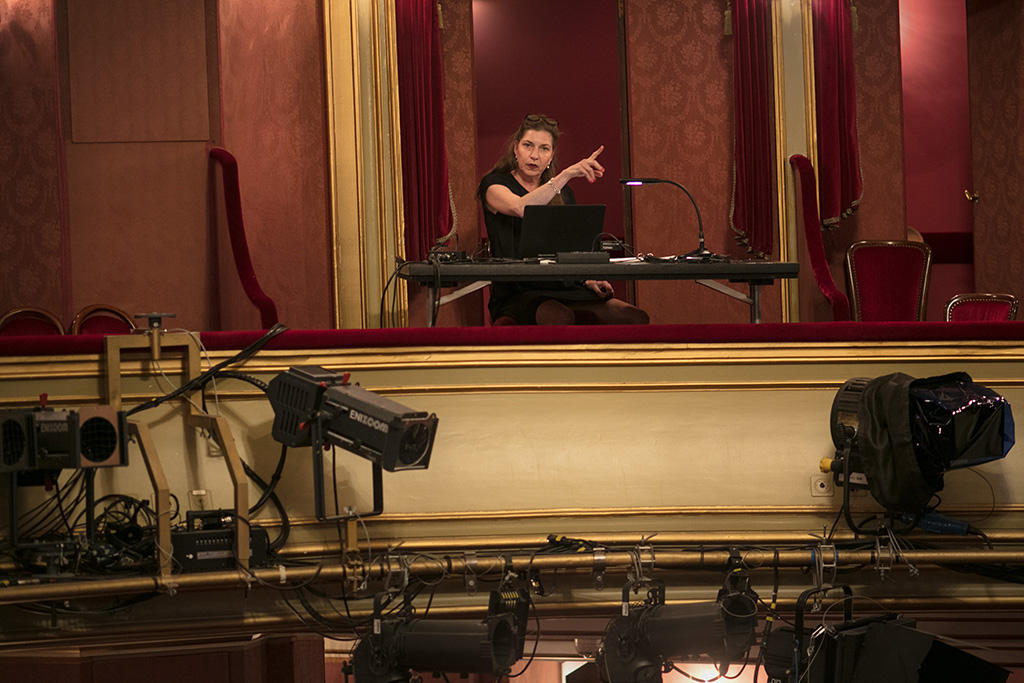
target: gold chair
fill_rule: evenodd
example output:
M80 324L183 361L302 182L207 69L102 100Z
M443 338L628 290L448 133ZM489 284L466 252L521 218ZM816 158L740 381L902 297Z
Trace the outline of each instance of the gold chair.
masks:
M114 306L103 304L94 304L83 308L75 316L72 322L70 330L70 334L123 334L132 332L136 327L132 318L124 311Z
M0 335L11 336L52 335L63 335L65 331L62 323L55 315L44 309L33 307L22 306L13 308L4 313L0 318Z
M852 307L853 319L859 321L918 321L924 319L931 264L931 249L924 242L908 241L860 241L851 244L846 253L846 263L848 286Z
M967 293L954 295L945 305L945 321L996 321L1015 320L1017 315L1018 303L1017 297L1011 294L999 293Z

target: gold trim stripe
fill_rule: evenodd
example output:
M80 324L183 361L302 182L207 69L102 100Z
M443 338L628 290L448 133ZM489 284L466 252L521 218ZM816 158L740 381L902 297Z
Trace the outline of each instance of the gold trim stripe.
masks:
M403 396L491 394L606 392L625 393L658 392L731 391L781 391L838 389L849 377L835 379L728 382L689 381L669 382L646 382L626 384L617 382L599 383L573 383L483 384L374 386L373 391L378 394ZM50 397L47 404L70 406L96 403L102 397L98 394L72 394ZM218 400L263 400L264 393L255 391L217 391ZM1007 388L1024 387L1024 379L987 379L975 376L975 381L990 387ZM12 407L38 404L38 395L22 395L0 398L0 406ZM130 404L140 403L165 394L154 392L122 394L122 402Z

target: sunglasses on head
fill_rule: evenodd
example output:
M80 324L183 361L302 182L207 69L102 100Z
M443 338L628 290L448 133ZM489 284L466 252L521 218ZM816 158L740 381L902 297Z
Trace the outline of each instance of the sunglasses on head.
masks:
M524 121L529 124L541 123L552 126L557 126L558 124L556 120L548 116L533 114L525 116Z

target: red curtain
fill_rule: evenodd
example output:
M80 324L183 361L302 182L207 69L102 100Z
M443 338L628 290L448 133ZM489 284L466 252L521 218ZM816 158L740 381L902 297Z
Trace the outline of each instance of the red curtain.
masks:
M448 233L452 223L448 187L448 172L445 145L441 49L436 0L396 0L396 27L405 225L405 241L406 259L423 260L437 238Z
M731 226L739 241L755 254L762 256L772 254L775 232L774 228L776 209L775 178L772 30L771 0L733 0L732 7L734 37L735 173Z
M850 0L812 0L814 46L820 215L824 225L834 227L842 217L850 215L859 203L862 195L862 183L857 136L856 105Z

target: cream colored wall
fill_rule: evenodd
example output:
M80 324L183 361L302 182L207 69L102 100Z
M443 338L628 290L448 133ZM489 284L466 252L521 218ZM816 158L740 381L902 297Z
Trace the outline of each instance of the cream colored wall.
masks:
M598 512L634 511L640 519L624 525L655 531L669 513L719 511L736 528L772 527L782 517L798 528L815 528L839 500L811 496L810 481L820 458L832 454L828 425L831 399L844 379L902 371L922 377L963 369L1017 405L1024 405L1024 364L1018 343L984 343L960 345L887 343L861 346L844 344L522 347L270 352L247 362L242 369L268 380L291 365L309 363L352 372L352 380L415 409L436 412L440 420L431 463L427 470L385 474L385 517L373 523L379 530L399 521L405 534L421 520L434 529L447 518L477 518L477 527L463 519L445 533L486 533L501 511L517 511L519 517L558 513L585 530ZM186 507L190 490L205 489L215 507L231 506L231 483L223 460L201 431L185 424L185 409L162 407L136 416L152 426L158 454L174 492ZM15 358L0 363L4 407L30 405L45 391L52 406L75 406L99 400L98 357L50 359L34 365ZM207 396L208 405L227 416L243 459L268 478L281 448L270 436L272 408L247 385L227 380L218 383L219 401ZM293 519L315 536L312 514L311 456L308 449L292 449L278 492ZM1013 509L1024 496L1024 465L1011 456L979 468L993 486L998 506ZM341 450L337 455L341 504L369 509L369 463ZM127 365L122 390L132 404L170 389L177 363L171 355L160 364L170 379L148 377L146 364ZM989 488L979 476L956 472L948 474L943 509L991 505ZM149 497L149 482L136 449L129 467L100 472L100 489ZM704 516L698 524L723 525ZM513 532L518 524L504 521L501 526ZM206 362L217 362L227 354L216 354Z
M903 371L921 377L963 369L1019 406L1024 404L1024 351L1019 343L982 342L891 344L700 344L264 351L240 368L268 380L291 365L310 363L352 372L352 380L413 408L436 412L440 423L429 470L385 474L385 515L339 526L314 520L309 449L292 449L278 491L293 524L281 566L259 570L257 580L237 570L123 578L112 576L6 588L0 602L5 628L0 649L82 643L81 628L63 617L55 628L48 615L19 610L14 603L159 591L164 597L136 606L125 620L94 619L86 624L91 643L117 643L129 638L245 634L317 629L273 588L318 580L334 592L341 583L354 592L365 572L388 569L406 566L436 587L431 613L480 617L490 586L469 590L465 578L477 573L496 580L504 561L515 559L517 572L536 567L549 592L534 597L545 634L541 652L553 657L573 656L575 636L599 637L634 558L649 558L648 569L669 585L669 600L708 600L719 590L730 547L740 547L757 589L765 596L772 582L773 548L782 551L780 607L790 611L801 590L837 578L814 562L823 550L812 550L837 513L839 497L811 497L810 481L819 458L831 454L827 415L836 389L847 378ZM853 585L862 611L876 605L917 615L926 610L954 611L980 623L1024 610L1018 586L939 568L936 564L977 546L953 539L937 557L915 556L921 576L899 559L886 570L870 538L861 548L840 523L842 580ZM967 472L949 472L942 510L972 520L998 544L979 561L1020 561L1023 465L1013 451L1008 458L977 468L985 479ZM230 507L233 495L224 459L200 431L186 424L187 409L170 405L137 415L149 424L172 490L187 508L190 490L206 490L214 507ZM101 389L99 356L0 359L0 407L30 406L43 391L56 408L97 402ZM227 417L242 458L268 478L281 448L270 436L272 409L249 385L219 381L219 402L206 401ZM125 363L121 386L129 406L166 392L181 364L168 352L159 365L170 379L156 380L152 363L139 359ZM152 497L139 451L133 445L129 467L100 471L97 491ZM341 504L368 508L368 463L349 453L338 453ZM589 538L609 547L606 553L535 555L550 533ZM278 523L268 508L255 520L276 537ZM591 568L608 563L604 590L597 587ZM869 497L854 498L855 516L875 508ZM345 607L357 617L368 617L366 599ZM23 490L21 508L31 505L43 492ZM340 607L335 601L318 607L335 615ZM204 364L218 363L229 355L215 352ZM343 539L353 553L338 555Z

